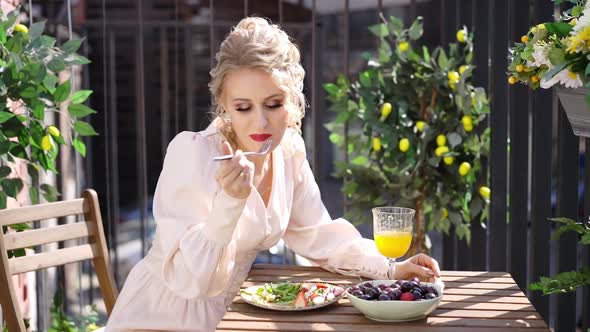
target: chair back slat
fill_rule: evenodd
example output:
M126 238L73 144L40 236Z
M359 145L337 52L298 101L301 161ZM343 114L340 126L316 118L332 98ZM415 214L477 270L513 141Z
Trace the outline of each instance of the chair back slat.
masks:
M21 232L4 234L7 250L31 247L39 245L87 237L96 235L97 229L95 222L76 222L78 223L67 224Z
M91 244L86 244L77 246L45 252L37 254L24 256L16 258L10 259L10 270L12 275L49 268L75 262L91 259L95 257L96 250L96 246Z
M92 260L97 276L108 316L112 311L118 294L109 263L109 253L104 232L97 193L93 190L85 190L80 199L30 206L21 208L0 210L0 226L4 226L73 215L83 215L85 221L50 227L5 234L0 231L0 295L0 304L2 308L3 317L6 322L9 331L26 332L17 296L12 279L13 275L62 265L85 260ZM8 258L8 250L38 246L44 244L64 241L73 239L87 239L88 243L45 252L40 252L30 255L14 258Z
M48 203L14 209L8 209L0 210L0 226L5 226L15 224L41 220L61 217L85 213L84 199L77 199L73 200Z

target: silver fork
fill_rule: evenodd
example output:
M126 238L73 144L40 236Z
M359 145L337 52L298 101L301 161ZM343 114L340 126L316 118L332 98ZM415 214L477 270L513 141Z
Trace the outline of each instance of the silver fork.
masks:
M272 144L272 139L268 139L261 147L257 152L244 152L243 154L244 156L255 155L262 155L267 154ZM218 156L213 158L214 162L215 161L227 160L233 158L233 155L225 155L221 156Z

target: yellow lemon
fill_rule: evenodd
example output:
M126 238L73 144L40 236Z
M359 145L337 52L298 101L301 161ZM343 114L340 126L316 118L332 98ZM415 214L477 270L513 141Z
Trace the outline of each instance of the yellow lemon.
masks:
M392 106L391 104L386 102L386 103L383 104L381 108L381 121L383 121L391 114L392 110Z
M94 331L99 329L100 327L93 323L92 323L88 325L87 328L88 331Z
M16 26L15 24L14 31L16 32L20 32L25 34L28 33L28 29L25 25L21 24L17 24Z
M531 82L533 83L537 83L539 81L539 77L536 75L534 75L530 77Z
M435 149L435 155L439 157L440 157L444 154L448 152L449 152L449 148L446 146L440 146Z
M464 162L460 164L459 169L459 174L462 176L466 176L469 172L471 170L471 166L468 162Z
M509 84L514 84L518 82L518 79L516 77L512 76L511 75L508 79Z
M446 145L447 139L445 135L444 135L441 134L436 137L436 142L439 147L444 146Z
M381 142L379 137L374 137L372 140L372 147L374 151L380 151L382 148Z
M464 128L465 132L469 133L470 132L473 130L473 126L472 124L466 125L464 123Z
M448 215L448 210L445 208L443 208L442 211L441 220L443 220L447 219Z
M521 72L525 69L523 65L522 64L518 64L516 67L516 71L519 72Z
M398 48L401 52L405 52L409 50L409 43L405 41L403 41L398 44Z
M454 71L450 71L447 76L449 81L455 82L455 83L459 81L460 77L460 74L458 72Z
M491 190L490 188L485 186L481 186L479 189L479 193L483 199L488 200L489 200L491 194Z
M449 81L448 84L449 84L449 88L454 91L456 88L456 83L451 81Z
M454 157L450 156L446 157L444 157L443 160L446 165L452 165L454 162Z
M416 127L419 132L422 132L424 129L426 123L423 121L417 121L416 123Z
M466 31L462 29L463 30L458 30L456 34L457 41L461 42L459 43L464 43L466 40Z
M399 145L399 149L401 152L405 152L408 151L409 147L410 147L410 143L408 139L406 138L404 138L400 140Z
M60 132L58 128L54 126L49 126L48 129L49 134L50 134L55 137L59 137L60 136Z
M459 74L463 75L462 74L470 67L467 65L464 65L460 66L459 70Z
M473 130L473 126L472 117L468 115L464 115L461 120L463 124L464 128L466 132L469 132Z
M524 43L526 43L528 41L528 37L527 35L523 35L521 38L521 42Z
M42 138L41 145L42 149L45 151L49 151L52 147L53 144L50 135L46 135Z

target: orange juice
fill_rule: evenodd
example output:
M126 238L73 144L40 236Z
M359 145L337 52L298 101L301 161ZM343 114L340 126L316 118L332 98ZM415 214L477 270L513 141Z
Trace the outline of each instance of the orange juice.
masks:
M379 231L374 236L375 242L378 249L384 256L391 258L397 258L401 257L406 254L411 244L412 240L412 233L405 231Z

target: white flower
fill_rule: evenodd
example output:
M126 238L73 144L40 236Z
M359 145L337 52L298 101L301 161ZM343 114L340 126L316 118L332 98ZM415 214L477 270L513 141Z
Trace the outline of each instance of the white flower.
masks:
M534 51L532 55L534 59L533 63L532 61L527 61L527 66L530 67L540 67L543 65L547 65L550 69L552 66L547 56L548 54L548 50L547 48L543 46L538 44L534 44L533 47Z
M549 80L541 79L540 86L545 89L551 88L555 84L559 83L563 85L568 88L578 88L583 86L583 83L580 78L578 74L573 73L566 69L564 69L558 73Z
M590 1L586 2L585 8L581 15L581 16L578 17L577 22L570 33L572 35L576 34L578 31L587 26L590 24Z

